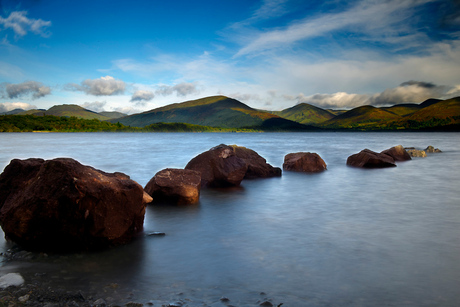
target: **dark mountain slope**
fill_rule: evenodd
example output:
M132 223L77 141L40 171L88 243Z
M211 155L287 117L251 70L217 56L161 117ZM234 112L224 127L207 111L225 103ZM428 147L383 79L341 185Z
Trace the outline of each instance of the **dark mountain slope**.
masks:
M138 114L133 115L109 121L114 123L119 122L124 125L143 127L150 124L163 122L166 123L184 123L207 126L229 128L237 128L260 125L267 119L278 116L265 112L253 109L241 102L237 100L223 96L213 96L200 99L173 104Z

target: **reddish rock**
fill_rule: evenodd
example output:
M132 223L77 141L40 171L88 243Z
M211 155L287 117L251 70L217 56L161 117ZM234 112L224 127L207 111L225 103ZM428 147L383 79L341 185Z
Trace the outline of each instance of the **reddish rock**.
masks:
M282 175L282 172L280 168L274 167L266 162L266 159L259 155L258 153L251 149L235 145L231 145L237 157L242 158L248 166L244 179L266 178L273 177L278 177Z
M144 189L153 199L152 203L164 202L181 205L195 203L199 201L201 182L201 177L199 172L191 170L177 169L172 169L168 168L160 171L148 182Z
M12 160L0 176L0 222L6 237L29 249L44 251L68 251L98 249L129 242L143 227L143 223L146 203L152 200L150 196L144 192L141 186L123 173L106 173L68 158L59 158L46 161L42 159Z
M324 161L319 155L315 153L305 152L299 152L297 153L293 153L287 154L284 158L283 169L287 171L308 172L319 172L323 171L327 169L326 163Z
M411 160L411 156L410 155L405 149L402 145L397 145L381 152L383 154L389 155L390 156L396 161L402 161Z
M368 149L365 149L360 152L356 154L349 156L346 164L350 166L366 168L376 168L395 167L396 165L394 159L390 156L385 154L374 152Z
M200 154L189 161L185 168L186 169L198 171L201 175L201 186L210 187L219 187L238 186L245 177L248 167L247 163L242 159L236 156L234 149L235 148L222 144Z

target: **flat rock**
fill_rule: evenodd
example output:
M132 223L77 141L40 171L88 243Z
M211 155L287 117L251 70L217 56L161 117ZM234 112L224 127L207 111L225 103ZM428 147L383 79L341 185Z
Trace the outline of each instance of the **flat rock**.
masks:
M390 156L396 161L404 161L411 160L411 156L410 155L405 149L402 145L397 145L381 152L383 154L389 155Z
M365 149L360 152L352 155L348 157L346 164L350 166L356 167L369 168L379 168L392 167L396 167L395 161L391 156L384 154L375 152L368 149Z
M198 202L199 200L201 184L201 177L200 172L186 169L174 169L168 168L158 172L147 184L144 189L152 198L152 203L168 203L180 205L191 204Z
M297 153L291 153L287 154L284 158L283 169L287 171L308 172L320 172L326 170L327 166L323 159L316 153L304 152L299 152Z
M138 232L142 230L146 204L152 200L140 185L123 173L106 173L69 158L58 158L53 160L33 159L21 160L13 159L0 176L0 222L6 237L27 249L41 251L67 251L99 249L129 242Z

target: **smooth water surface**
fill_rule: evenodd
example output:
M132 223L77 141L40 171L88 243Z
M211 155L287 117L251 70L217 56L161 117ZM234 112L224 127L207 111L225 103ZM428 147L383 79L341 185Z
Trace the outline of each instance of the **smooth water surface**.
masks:
M18 271L24 274L45 272L56 280L56 285L79 289L90 287L101 289L116 282L118 294L127 300L165 302L186 298L189 306L213 305L256 306L267 297L276 305L288 306L457 306L460 299L460 135L456 133L367 133L54 133L0 133L0 170L14 158L42 158L69 157L107 172L122 171L144 186L157 171L169 167L183 168L192 157L221 143L244 146L255 150L271 164L280 168L287 153L303 151L316 152L326 161L329 170L319 174L305 174L286 172L279 178L243 181L241 188L203 190L199 205L183 207L149 206L145 218L145 233L160 231L167 233L164 237L145 236L128 245L100 253L71 255L28 263L5 263L0 272ZM395 168L368 170L347 167L345 163L348 156L366 148L379 152L397 144L422 149L429 145L440 148L443 152L401 163ZM0 239L0 252L11 245ZM230 299L229 304L219 300L223 295Z

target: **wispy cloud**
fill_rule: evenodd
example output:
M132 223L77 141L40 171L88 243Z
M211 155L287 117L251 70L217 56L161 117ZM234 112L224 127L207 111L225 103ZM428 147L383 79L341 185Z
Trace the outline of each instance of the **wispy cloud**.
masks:
M87 79L81 82L81 84L70 83L65 86L66 90L76 91L80 91L85 93L89 95L100 96L107 96L123 94L126 88L126 84L124 81L115 79L111 76L107 76L96 79Z
M6 18L0 17L0 25L2 25L4 29L12 29L15 34L16 38L22 37L31 32L35 34L39 35L43 37L48 37L52 34L46 29L51 26L51 21L45 21L41 19L35 19L27 17L28 11L14 11Z
M403 37L410 33L410 28L406 19L414 13L408 12L418 6L434 0L421 0L401 1L397 0L381 1L362 0L350 7L346 10L338 13L329 13L323 14L313 17L309 16L299 21L296 21L282 28L276 28L258 32L259 33L250 32L251 37L245 39L250 42L246 44L234 55L237 57L262 53L268 50L279 48L289 48L295 43L322 36L339 31L347 30L348 34L355 33L366 36L365 39L373 39L377 41L384 39L390 41L390 37Z
M154 92L157 94L165 96L171 95L175 93L178 96L186 96L191 94L195 94L199 93L199 91L195 83L180 83L173 86L166 85L162 85Z
M26 82L15 84L9 83L5 83L0 87L4 93L2 97L11 99L28 96L30 94L32 94L32 99L37 99L45 96L51 94L51 89L49 86L45 86L43 83L35 81L26 81Z
M138 90L134 92L130 101L136 103L136 105L145 105L145 103L152 100L155 96L153 92L152 91L142 90Z

